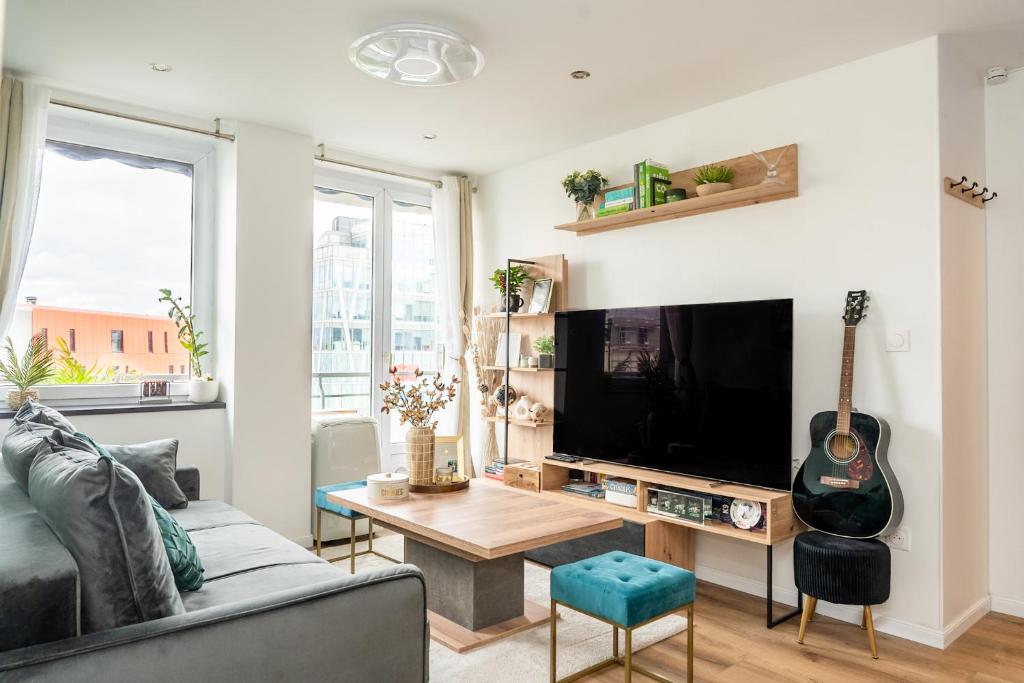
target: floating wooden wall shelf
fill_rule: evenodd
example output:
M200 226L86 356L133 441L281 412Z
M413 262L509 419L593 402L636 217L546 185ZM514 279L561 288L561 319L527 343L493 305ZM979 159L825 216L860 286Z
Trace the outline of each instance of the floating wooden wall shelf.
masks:
M792 143L778 165L779 176L785 184L761 184L766 172L765 165L752 154L714 163L734 169L733 189L704 197L698 197L692 178L698 167L670 173L673 188L685 187L688 199L594 219L557 225L556 229L574 232L581 236L706 213L795 197L799 195L798 162L798 146ZM764 157L772 161L786 148L780 147L761 152ZM605 192L630 186L628 184L606 188ZM603 193L598 195L595 204L599 205L603 199Z

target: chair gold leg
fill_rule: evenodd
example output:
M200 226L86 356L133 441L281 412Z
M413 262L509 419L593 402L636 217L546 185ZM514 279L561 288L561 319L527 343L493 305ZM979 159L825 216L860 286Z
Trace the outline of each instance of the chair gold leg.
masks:
M550 660L549 665L550 677L550 683L555 683L557 679L556 656L556 633L557 629L556 625L557 621L556 601L552 600L550 602Z
M322 510L317 507L316 518L316 539L315 548L317 557L321 556L322 535L321 530L321 522Z
M616 660L619 658L619 654L618 627L613 625L613 656Z
M356 572L355 564L356 560L356 524L354 519L350 519L350 573L354 575Z
M863 614L867 632L870 649L873 659L878 659L877 645L873 623L873 618L870 606L865 606Z
M632 629L626 627L625 632L625 649L624 658L625 656L624 666L625 670L624 675L624 683L631 683L632 667Z
M692 603L688 608L687 619L688 619L687 628L687 683L693 683L694 669L693 665L694 645L694 608Z
M817 598L812 597L808 597L804 605L803 613L801 619L797 642L803 644L808 623L816 607Z

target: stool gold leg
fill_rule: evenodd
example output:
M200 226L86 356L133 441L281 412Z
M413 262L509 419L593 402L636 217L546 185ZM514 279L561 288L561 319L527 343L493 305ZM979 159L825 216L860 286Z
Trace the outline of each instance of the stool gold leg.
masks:
M355 566L356 550L356 524L354 519L350 519L350 573L354 575L356 572Z
M797 642L803 645L807 625L816 607L817 598L812 597L808 597L804 605L803 613L801 619Z
M870 606L865 606L863 614L867 632L870 649L873 659L878 659L878 654L872 614Z
M692 602L688 609L687 617L688 621L687 626L687 683L693 683L693 669L694 639L693 635L694 629L694 608Z
M613 656L616 660L619 658L619 654L618 627L613 625Z
M372 518L368 518L368 552L372 554L373 552L373 523Z
M317 507L316 518L316 542L315 546L316 552L315 554L319 557L321 556L322 534L321 533L321 520L322 510Z
M625 670L624 679L624 683L631 683L632 665L632 629L627 628L625 631L625 659L624 666Z
M556 629L557 617L556 602L551 599L550 606L550 660L549 664L550 676L550 683L555 683L557 670L556 665Z

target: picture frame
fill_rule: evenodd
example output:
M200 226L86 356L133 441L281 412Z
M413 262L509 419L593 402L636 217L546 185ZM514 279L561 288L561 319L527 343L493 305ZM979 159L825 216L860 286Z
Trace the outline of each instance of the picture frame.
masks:
M435 468L447 466L449 461L454 460L456 464L458 476L465 477L465 459L464 438L462 435L444 436L438 435L435 440L435 453L434 464Z
M139 404L164 403L171 403L170 390L170 381L166 379L162 379L144 378L139 384L140 391Z
M518 332L506 333L506 332L499 333L497 345L495 353L494 365L504 367L506 360L506 346L509 345L508 354L509 364L514 366L518 363L522 344L522 334Z
M528 306L528 313L544 314L548 313L552 297L553 281L551 277L535 280Z
M535 279L531 277L527 277L524 281L520 289L519 294L524 303L524 308L521 310L525 311L531 301L535 285Z

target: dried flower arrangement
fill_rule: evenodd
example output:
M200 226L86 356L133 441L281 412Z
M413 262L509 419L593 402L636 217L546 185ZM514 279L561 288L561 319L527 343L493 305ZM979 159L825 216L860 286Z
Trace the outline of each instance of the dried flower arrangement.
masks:
M433 416L455 398L458 378L453 375L450 382L446 384L439 375L432 379L424 374L418 367L415 371L416 382L403 383L395 366L389 369L391 379L379 385L384 394L381 412L388 414L393 410L398 411L401 425L408 423L413 427L436 429L438 422L432 420Z
M493 390L501 381L501 371L486 369L497 364L493 357L497 346L498 337L502 328L502 320L495 318L487 318L480 305L473 308L472 329L463 314L463 331L470 341L469 348L477 380L477 388L481 395L482 416L489 417L494 415L495 405L488 400Z

